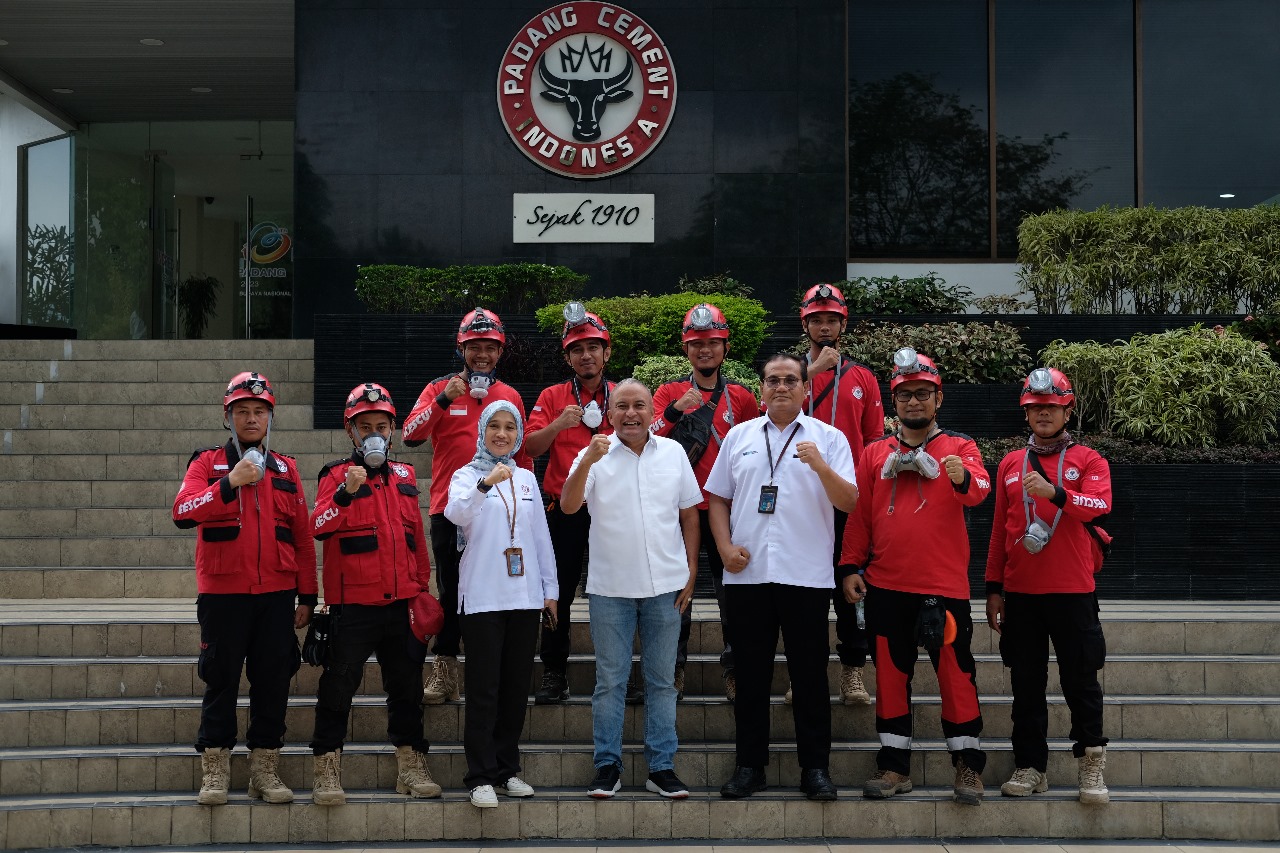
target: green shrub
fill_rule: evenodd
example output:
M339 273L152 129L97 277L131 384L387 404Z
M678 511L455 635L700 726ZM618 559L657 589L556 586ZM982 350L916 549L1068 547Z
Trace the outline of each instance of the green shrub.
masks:
M639 362L650 356L682 353L680 341L683 319L688 310L702 302L713 303L723 312L729 323L731 352L735 359L751 363L772 324L766 321L767 312L758 300L716 293L675 293L666 295L599 298L586 301L587 308L601 317L610 330L612 341L611 373L628 376ZM563 303L557 302L537 310L538 325L542 330L559 335L563 326Z
M729 273L725 272L702 278L692 279L682 275L677 284L677 291L682 292L723 294L747 298L751 296L753 289L746 284L732 277Z
M889 277L861 277L836 283L844 295L849 314L947 314L964 313L973 294L968 288L960 285L949 285L933 271L921 276L911 278Z
M1024 293L1030 294L1039 313L1252 313L1280 298L1280 205L1228 210L1194 207L1163 209L1148 206L1143 208L1103 208L1093 211L1057 210L1025 217L1019 228L1019 278Z
M684 356L650 356L635 366L632 376L642 382L652 390L665 383L687 378L691 371L689 362ZM720 370L725 378L750 388L758 399L760 392L760 377L750 365L733 359L725 359Z
M887 381L892 371L892 354L900 348L909 346L935 360L945 382L971 384L1020 382L1030 366L1030 358L1017 328L1000 322L983 322L923 324L918 326L869 321L850 326L840 341L841 352L868 365L881 381ZM802 338L796 349L796 353L807 353L810 345L807 338Z
M986 296L971 299L971 303L981 314L999 314L1003 315L1020 313L1028 307L1018 296L1010 294L991 294Z
M1098 434L1081 434L1073 432L1072 437L1080 444L1093 448L1113 464L1280 464L1280 450L1271 445L1260 447L1237 445L1225 445L1218 447L1171 447L1135 441L1114 435ZM984 463L994 466L1009 452L1024 449L1028 443L1025 436L1003 438L976 438Z
M554 302L563 302L581 294L589 278L566 267L527 263L515 263L492 266L454 266L440 268L388 265L365 265L358 270L355 290L358 297L372 313L461 313L480 305L498 312L528 313L536 306Z
M1114 344L1053 342L1044 351L1043 362L1064 371L1072 380L1076 394L1078 423L1084 428L1172 447L1211 447L1223 444L1263 445L1277 433L1276 418L1280 408L1280 368L1259 344L1232 331L1206 329L1199 325L1152 335L1141 335Z
M1230 329L1265 346L1272 359L1280 362L1280 299L1254 315L1252 314L1231 325Z

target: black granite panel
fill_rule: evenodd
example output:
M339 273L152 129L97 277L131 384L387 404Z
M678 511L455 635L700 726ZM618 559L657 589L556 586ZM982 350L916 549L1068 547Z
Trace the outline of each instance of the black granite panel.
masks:
M382 174L459 174L462 163L462 144L463 125L461 109L462 97L459 93L414 92L380 92L377 97L376 125L378 158L369 164Z
M829 89L805 89L798 93L798 126L797 167L799 172L844 172L847 155L845 149L846 136L845 119L846 98L843 88ZM842 197L848 192L842 189Z
M799 237L798 254L803 257L827 257L843 255L846 236L843 203L845 196L845 177L843 171L823 174L797 174L795 195L796 203L795 220Z
M377 216L377 251L380 262L392 262L391 258L415 258L414 263L434 262L439 263L458 257L462 251L462 237L461 224L457 213L462 201L462 176L450 175L378 175Z
M796 32L796 12L792 7L717 9L715 16L715 51L714 84L718 92L738 91L771 92L794 91L796 84L797 55Z
M797 94L793 92L752 93L731 91L715 93L714 165L717 173L764 172L773 173L794 172L798 170L798 137Z
M730 175L717 175L715 182L715 249L717 255L737 255L755 257L794 255L797 249L795 210L796 176L784 174L762 175Z
M379 52L379 15L375 10L358 9L308 10L304 13L300 3L297 16L295 36L295 86L298 91L375 91L379 84L376 58Z
M315 172L326 174L367 174L377 169L377 160L364 153L377 150L376 103L370 93L355 93L336 91L318 92L299 92L297 96L295 138L295 157L304 157ZM298 205L308 203L301 187L295 191Z
M664 138L649 156L628 174L706 174L712 171L713 154L714 106L716 96L712 92L692 91L681 88L672 124Z

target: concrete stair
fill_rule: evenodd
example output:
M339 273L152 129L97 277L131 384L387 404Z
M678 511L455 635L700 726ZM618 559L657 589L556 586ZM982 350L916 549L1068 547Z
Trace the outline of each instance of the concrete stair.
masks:
M12 486L0 492L0 848L225 844L268 844L531 838L594 839L723 839L1012 837L1276 840L1280 827L1280 603L1106 602L1102 608L1110 655L1104 674L1110 807L1084 807L1075 800L1075 767L1065 738L1070 721L1059 696L1051 699L1051 791L1027 800L1001 799L997 788L1012 770L1007 677L992 633L980 625L974 636L989 762L984 778L989 796L979 811L950 803L951 768L941 740L936 679L923 660L916 675L915 792L882 803L861 799L861 783L872 771L876 746L872 708L833 705L833 776L842 793L835 803L811 803L799 795L784 666L775 674L769 790L745 801L721 800L716 790L733 769L733 722L716 661L722 642L713 602L696 603L684 700L676 715L681 744L676 770L695 790L688 801L669 802L643 792L642 708L627 709L625 792L612 801L590 801L592 646L582 603L574 611L568 704L530 707L524 731L525 776L539 795L482 812L469 805L461 788L463 702L427 708L432 774L447 788L441 800L411 801L391 793L395 759L385 741L385 712L376 665L369 665L354 705L343 770L349 805L329 810L311 805L309 739L318 671L304 665L292 684L282 774L299 796L292 806L272 806L247 800L244 750L233 757L233 798L225 807L198 807L199 761L192 748L203 685L195 675L194 536L172 527L168 510L191 450L223 440L218 402L227 377L248 366L268 373L282 398L272 444L296 455L308 486L321 464L348 452L342 432L310 430L311 346L306 341L204 342L35 342L0 342L0 477ZM430 455L415 449L404 456L426 474Z

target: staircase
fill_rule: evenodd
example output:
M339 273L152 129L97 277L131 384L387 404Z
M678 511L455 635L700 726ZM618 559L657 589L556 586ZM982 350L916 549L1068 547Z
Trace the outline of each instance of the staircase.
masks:
M951 767L943 749L936 680L924 661L918 671L914 792L888 801L863 801L859 789L873 769L876 746L872 708L835 706L832 775L842 792L837 803L811 803L799 795L790 709L783 705L784 667L776 674L769 790L744 801L723 801L715 791L733 770L733 719L720 691L720 632L713 602L696 604L676 771L695 791L688 801L670 802L643 791L642 710L628 709L624 793L611 801L592 801L583 792L592 775L590 693L594 672L585 608L575 606L569 704L530 707L525 728L525 775L538 796L480 812L463 792L462 703L427 708L431 772L446 789L443 800L410 800L392 793L396 761L385 739L385 712L376 665L369 664L355 705L342 769L349 805L327 809L311 805L309 740L318 671L304 665L293 685L281 774L299 797L291 806L264 805L246 798L247 757L234 756L230 804L198 807L199 760L192 748L203 685L195 675L194 534L173 528L168 511L191 450L220 442L219 400L227 378L246 367L267 373L279 397L272 445L297 456L307 485L323 463L347 453L342 432L311 430L311 342L0 342L0 553L0 848L345 842L509 838L723 839L1008 837L1276 840L1280 827L1280 603L1132 602L1103 605L1110 656L1104 675L1111 806L1085 807L1076 802L1066 707L1052 697L1050 793L1022 800L1002 799L997 789L1011 772L1008 682L992 634L981 626L974 637L989 756L986 802L977 810L950 803ZM413 450L404 457L426 472L427 455Z

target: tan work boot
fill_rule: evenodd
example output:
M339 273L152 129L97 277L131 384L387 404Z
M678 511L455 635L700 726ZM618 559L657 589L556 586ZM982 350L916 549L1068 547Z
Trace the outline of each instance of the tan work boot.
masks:
M345 793L341 786L340 776L341 776L340 750L337 750L314 757L314 776L312 800L315 805L329 806L346 804Z
M673 683L677 694L677 700L681 700L684 698L685 686L685 666L680 663L675 667Z
M736 677L734 671L729 671L724 674L724 688L726 699L731 703L736 701Z
M877 799L888 798L898 793L907 793L913 790L913 783L909 777L890 770L878 770L864 785L864 797Z
M1079 802L1087 804L1109 804L1109 792L1103 777L1105 766L1105 747L1101 746L1085 747L1085 755L1078 759L1079 767Z
M843 665L840 680L840 695L842 703L846 705L870 705L871 699L864 684L862 667Z
M418 798L432 798L441 796L442 788L432 780L428 769L425 755L416 751L411 745L396 747L398 771L396 782L396 792Z
M784 696L784 703L790 706L793 702L793 690L790 682Z
M294 793L283 783L278 774L279 749L256 749L251 750L251 760L248 796L253 799L260 799L268 803L279 804L293 802Z
M984 787L979 774L967 766L961 758L956 764L956 774L953 786L953 799L956 803L976 806L981 804L984 793Z
M200 805L220 805L227 804L230 773L230 751L225 748L207 748L201 753L202 775L202 783L197 800Z
M458 661L456 657L450 656L436 656L433 662L431 673L424 688L423 699L423 704L441 704L448 700L459 701L460 697L458 674Z
M1028 768L1017 768L1010 779L1001 786L1001 795L1013 797L1023 797L1035 793L1041 793L1048 790L1047 774L1029 766Z

